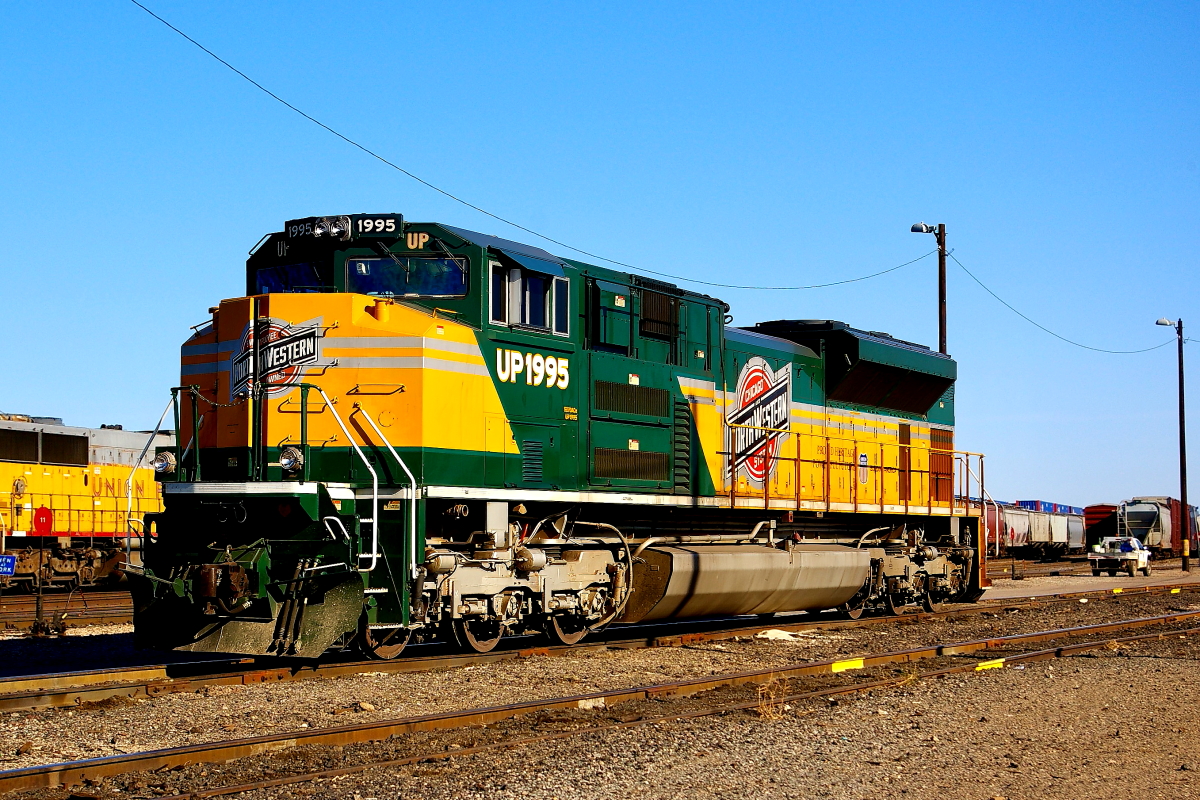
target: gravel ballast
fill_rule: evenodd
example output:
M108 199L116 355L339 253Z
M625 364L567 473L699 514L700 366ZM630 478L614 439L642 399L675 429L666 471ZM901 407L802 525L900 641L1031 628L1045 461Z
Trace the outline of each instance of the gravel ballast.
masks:
M290 731L472 708L650 684L684 678L759 669L844 656L1161 614L1195 607L1195 594L1168 596L1138 596L1056 604L1032 610L1008 611L921 624L804 632L789 640L751 638L679 648L585 652L562 658L534 657L434 673L391 674L379 672L337 678L235 687L211 687L199 693L168 694L145 700L114 700L84 708L43 710L11 714L0 721L0 763L11 768Z

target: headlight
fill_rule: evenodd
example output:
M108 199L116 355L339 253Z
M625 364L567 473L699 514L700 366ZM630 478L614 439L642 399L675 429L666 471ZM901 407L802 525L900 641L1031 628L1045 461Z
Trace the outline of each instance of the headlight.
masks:
M331 220L329 224L329 232L331 236L344 240L348 240L351 230L350 221L348 217L344 216L340 216Z
M298 448L292 447L287 447L282 450L280 457L280 465L284 471L295 471L299 469L303 466L304 460L302 452Z
M161 452L152 460L151 465L155 472L159 474L166 474L175 472L176 468L176 459L172 452Z
M315 237L319 237L329 232L329 225L327 220L321 218L313 227L312 232Z

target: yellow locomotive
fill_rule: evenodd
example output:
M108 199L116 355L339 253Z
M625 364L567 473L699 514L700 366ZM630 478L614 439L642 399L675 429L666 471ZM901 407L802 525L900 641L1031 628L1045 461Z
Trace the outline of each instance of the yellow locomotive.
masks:
M39 586L69 588L92 585L114 575L122 561L131 534L138 543L143 515L162 510L161 494L148 463L155 448L172 444L172 434L126 431L117 426L94 429L63 425L59 418L0 413L0 551L17 557L13 576L0 576L0 587L34 590Z

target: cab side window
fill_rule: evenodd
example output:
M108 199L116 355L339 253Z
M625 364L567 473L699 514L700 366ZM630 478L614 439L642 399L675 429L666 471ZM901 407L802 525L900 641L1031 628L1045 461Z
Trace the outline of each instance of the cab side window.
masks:
M494 323L569 336L569 282L567 278L557 277L522 268L491 262L490 297L490 320Z

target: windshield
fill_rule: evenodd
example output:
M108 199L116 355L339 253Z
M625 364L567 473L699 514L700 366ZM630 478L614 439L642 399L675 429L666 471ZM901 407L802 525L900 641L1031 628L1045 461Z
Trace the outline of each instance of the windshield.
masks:
M300 263L290 265L262 268L256 271L256 294L323 292L332 291L336 288L328 278L324 279L315 265L308 263Z
M443 257L410 257L398 256L394 258L355 258L348 261L348 291L356 293L381 296L414 297L455 297L466 296L467 290L466 261Z

